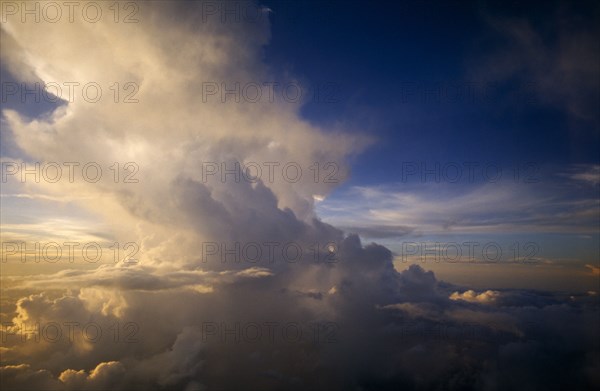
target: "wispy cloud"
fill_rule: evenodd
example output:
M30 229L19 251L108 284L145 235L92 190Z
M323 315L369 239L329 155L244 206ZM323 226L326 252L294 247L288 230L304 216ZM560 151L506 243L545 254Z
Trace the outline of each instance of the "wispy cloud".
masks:
M403 184L366 187L356 186L339 193L319 204L317 208L326 221L341 226L351 228L367 237L380 238L403 235L407 233L423 234L454 233L517 233L521 232L536 233L597 233L597 218L600 208L589 167L582 167L570 176L572 183L584 177L591 187L584 189L554 180L535 184L489 183L460 187L442 183L426 183L410 186Z

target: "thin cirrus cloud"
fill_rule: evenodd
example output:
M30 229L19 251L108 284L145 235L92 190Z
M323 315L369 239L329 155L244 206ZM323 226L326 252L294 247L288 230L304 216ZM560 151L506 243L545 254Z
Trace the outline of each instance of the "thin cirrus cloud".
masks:
M400 184L371 187L353 186L316 206L325 220L339 226L352 228L356 233L364 233L366 237L381 238L396 236L402 236L412 232L427 235L445 233L471 234L478 233L512 233L516 232L551 233L595 233L597 228L596 220L600 205L594 195L597 178L596 167L573 168L572 172L559 179L551 178L545 183L486 183L459 187L451 183L423 183L415 185ZM412 222L409 226L397 226L398 222ZM564 182L567 175L570 181Z

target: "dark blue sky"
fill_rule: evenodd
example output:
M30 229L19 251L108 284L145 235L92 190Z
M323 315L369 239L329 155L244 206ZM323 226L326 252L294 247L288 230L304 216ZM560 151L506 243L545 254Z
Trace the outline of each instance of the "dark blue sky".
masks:
M302 111L307 119L324 125L341 121L380 140L353 162L353 179L347 183L374 184L398 181L401 170L389 169L408 161L436 163L455 162L490 162L507 167L530 162L553 170L566 164L599 162L598 73L592 69L598 58L598 27L594 26L600 7L592 2L576 2L576 6L559 2L414 2L384 2L370 5L365 2L270 1L265 3L272 9L272 41L265 50L265 61L280 73L288 71L324 91L321 99L310 99Z

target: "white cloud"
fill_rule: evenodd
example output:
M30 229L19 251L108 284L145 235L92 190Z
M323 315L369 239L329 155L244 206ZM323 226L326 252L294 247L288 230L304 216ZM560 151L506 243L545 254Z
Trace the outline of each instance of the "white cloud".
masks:
M450 296L450 300L462 300L470 302L482 303L483 304L493 302L500 296L500 292L496 291L488 290L483 292L479 294L472 290L468 290L462 293L457 292L453 292Z
M336 183L314 182L310 167L315 163L335 162L339 168L337 179L341 182L347 174L345 159L365 146L366 138L334 129L327 132L299 118L300 103L288 103L281 99L253 103L202 99L202 83L222 82L228 85L267 82L289 83L294 80L274 80L260 60L261 47L269 41L269 25L267 16L254 23L222 23L217 19L197 24L200 15L186 10L187 20L172 26L167 15L182 16L181 11L164 5L143 4L144 18L135 24L116 24L106 18L93 25L86 23L26 24L11 18L2 27L2 33L18 43L5 49L16 59L26 46L25 65L15 68L16 76L22 79L32 72L45 83L97 82L103 90L103 99L94 104L84 101L81 88L71 103L56 110L47 118L28 121L15 111L4 110L3 115L17 145L28 155L41 162L96 162L105 172L96 184L79 179L73 182L28 184L28 193L55 197L76 193L80 205L100 214L110 223L117 239L142 243L144 260L157 262L163 259L180 262L198 249L193 244L205 240L230 238L231 219L239 222L259 212L266 221L281 213L271 206L290 208L302 221L313 218L313 194L327 195ZM201 170L203 162L226 163L230 169L234 162L277 162L280 168L273 182L264 179L265 188L216 179L203 182ZM138 183L115 183L110 168L115 162L134 162L139 166ZM115 103L109 85L131 82L140 87L135 97L140 103ZM304 171L297 184L286 180L280 170L288 162L297 163ZM172 243L176 231L178 245ZM89 42L94 42L92 56Z
M425 183L415 186L399 184L368 187L353 187L318 204L317 209L327 222L373 238L399 237L408 234L421 234L462 233L466 234L534 232L571 232L591 233L596 231L595 218L599 212L600 204L590 194L574 189L569 198L565 198L565 185L548 177L542 183L513 183L509 181L457 187L447 183Z

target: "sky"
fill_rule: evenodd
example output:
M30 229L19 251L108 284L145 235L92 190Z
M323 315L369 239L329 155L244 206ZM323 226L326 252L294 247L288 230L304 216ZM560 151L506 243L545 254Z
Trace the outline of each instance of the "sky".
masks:
M1 0L0 23L1 130L0 134L1 188L0 383L3 389L95 390L114 389L474 389L593 389L600 384L599 294L600 288L600 97L599 6L591 1L510 2L424 1L222 1L18 2Z

